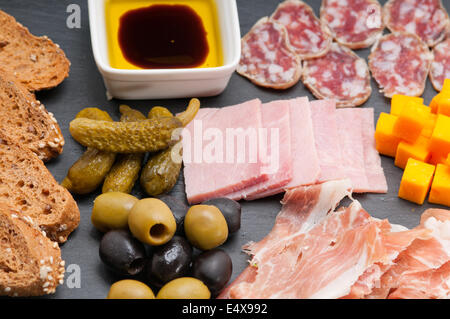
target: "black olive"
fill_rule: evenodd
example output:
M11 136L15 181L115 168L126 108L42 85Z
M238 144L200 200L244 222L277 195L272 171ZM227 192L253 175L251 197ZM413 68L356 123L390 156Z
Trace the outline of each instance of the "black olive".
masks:
M152 256L146 264L145 270L145 274L150 283L158 287L162 287L166 283L174 279L187 275L190 270L193 249L189 243L184 237L174 236L169 242L161 246L155 248Z
M240 229L241 225L241 205L237 202L231 199L227 198L216 198L205 201L201 204L208 205L212 205L217 207L221 211L225 218L228 226L228 232L231 233L235 232Z
M135 275L141 272L145 265L146 252L144 245L135 238L132 235L128 230L111 230L104 235L100 243L99 254L102 261L110 268L120 274L129 275Z
M184 218L189 208L184 202L171 195L162 195L157 198L161 200L162 200L171 210L175 218L176 224L177 225L176 230L176 235L183 235L184 233Z
M224 251L218 248L200 253L193 263L192 276L202 281L209 289L213 295L218 295L230 279L232 274L232 261L229 255Z

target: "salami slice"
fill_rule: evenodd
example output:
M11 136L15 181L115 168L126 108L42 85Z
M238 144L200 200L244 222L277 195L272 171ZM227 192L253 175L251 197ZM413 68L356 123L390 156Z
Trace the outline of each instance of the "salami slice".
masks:
M383 12L383 18L384 22L391 32L408 32L416 35L429 46L432 47L444 39L447 27L450 23L448 15L440 0L390 0L384 5Z
M365 48L371 46L382 34L384 27L382 20L382 8L377 0L323 0L321 5L320 16L322 22L326 24L331 31L333 38L339 43L353 49Z
M368 99L371 94L370 77L368 67L364 59L360 58L350 49L333 42L330 50L325 56L318 58L304 61L304 67L303 82L312 92L318 99L335 99L337 107L344 107L357 106L362 104Z
M254 83L261 86L279 89L289 88L298 82L301 76L302 70L300 57L294 51L289 43L286 28L282 25L271 20L267 16L258 21L246 35L241 39L242 47L241 58L236 71L243 76L248 78Z
M290 43L297 54L303 59L307 59L322 56L327 53L331 45L332 39L327 28L325 27L315 15L310 6L299 0L286 0L279 5L271 18L277 22L282 24L287 28Z
M369 56L369 66L373 76L380 88L386 97L391 97L395 94L402 94L412 96L418 96L422 95L432 59L432 54L427 45L416 36L409 33L392 33L383 36L372 48L372 52Z
M429 74L431 82L436 91L441 91L442 89L443 83L445 79L450 78L450 38L447 38L445 41L440 43L434 47L433 51L434 55L434 59L431 65Z

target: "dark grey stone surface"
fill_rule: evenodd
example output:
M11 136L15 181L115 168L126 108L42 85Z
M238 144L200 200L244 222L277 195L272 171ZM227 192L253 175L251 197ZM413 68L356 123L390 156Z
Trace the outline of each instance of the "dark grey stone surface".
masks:
M40 1L26 0L0 0L0 8L15 17L36 35L47 35L61 46L72 63L70 77L55 89L38 93L37 96L56 117L66 140L63 154L46 165L60 183L69 168L85 149L71 138L68 128L69 123L83 107L96 106L108 111L117 121L119 117L118 104L125 103L146 112L154 105L165 105L174 112L180 111L187 105L188 99L132 101L107 100L102 79L97 70L91 50L87 5L86 1L66 0L45 0ZM49 298L105 298L110 285L121 278L109 272L100 261L98 254L98 248L101 235L91 224L90 217L93 201L99 192L84 196L75 196L81 212L81 222L79 227L62 247L62 254L67 266L78 265L81 274L80 288L70 288L66 282ZM223 247L233 258L233 279L247 266L247 257L239 248L249 241L258 241L270 231L280 207L281 195L243 204L242 227L239 232L231 236ZM393 159L383 157L382 162L389 184L389 193L382 195L368 194L355 196L372 215L379 218L388 218L390 222L412 227L418 224L422 212L433 205L426 204L420 206L398 199L397 194L402 171L393 165ZM300 96L313 97L301 82L288 90L280 91L266 89L255 86L241 76L234 74L226 90L219 96L201 99L202 107L220 107L234 104L259 97L263 102ZM241 34L245 34L258 19L273 12L280 0L238 0ZM380 112L389 111L389 100L384 98L378 91L376 84L372 79L373 94L363 107L374 107L377 119ZM66 26L67 6L73 3L80 4L82 17L80 29L70 29ZM424 97L427 104L436 93L428 80ZM184 199L184 185L182 178L172 192ZM320 0L308 0L310 4L318 15ZM138 185L132 192L139 197L145 196ZM369 49L356 51L361 56L367 58ZM450 0L444 0L445 7L450 8ZM67 272L66 279L72 274Z

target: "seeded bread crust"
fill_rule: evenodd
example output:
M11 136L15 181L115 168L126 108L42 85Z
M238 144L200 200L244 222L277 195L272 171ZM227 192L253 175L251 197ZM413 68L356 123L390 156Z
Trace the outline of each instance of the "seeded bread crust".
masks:
M36 153L41 160L46 161L57 156L63 151L64 139L56 120L52 113L48 112L43 105L35 98L34 94L30 93L23 85L14 81L14 79L7 74L0 71L0 128L4 130L9 138L15 141Z
M69 75L70 63L66 57L64 51L60 49L58 45L54 43L46 36L38 37L32 35L26 27L16 21L15 18L0 10L0 66L8 73L12 75L30 91L35 91L52 88L58 85Z
M0 202L0 296L9 296L13 297L30 296L36 296L54 293L57 286L63 283L64 275L65 271L60 249L57 243L50 240L37 228L33 220L29 217L21 214L8 205Z
M0 130L0 202L8 204L16 209L22 214L31 217L45 234L52 240L61 243L66 241L69 234L79 225L80 215L79 210L77 205L70 193L63 187L59 185L47 169L42 161L32 152L13 142Z

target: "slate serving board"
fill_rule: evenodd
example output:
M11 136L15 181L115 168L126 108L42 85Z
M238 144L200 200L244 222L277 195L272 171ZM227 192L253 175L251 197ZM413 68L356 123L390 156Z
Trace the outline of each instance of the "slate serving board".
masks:
M15 17L36 35L46 35L61 46L72 63L69 78L56 88L48 91L37 93L37 98L56 116L66 141L63 154L46 165L59 182L63 179L72 163L84 152L84 148L71 138L68 128L69 123L82 108L90 106L99 107L109 112L116 121L119 117L118 105L124 103L147 113L150 107L156 105L168 106L172 112L180 112L187 104L189 99L132 101L107 100L101 75L97 71L91 49L87 2L78 0L47 0L43 1L23 0L0 0L0 8ZM57 289L56 293L46 298L105 298L111 284L122 278L111 273L101 262L98 256L98 248L101 235L91 224L90 218L93 201L100 191L89 195L75 197L81 213L81 222L79 227L62 247L62 254L68 270L65 283ZM247 256L241 252L241 246L249 241L257 241L263 238L271 229L280 206L281 195L251 202L243 202L242 226L239 232L231 236L223 247L233 259L233 279L247 266ZM389 185L389 193L381 195L369 194L355 196L372 215L379 218L388 218L390 222L412 227L418 224L421 213L427 208L436 206L426 204L420 206L398 199L397 194L402 171L394 166L392 158L382 157L382 163ZM259 98L264 102L279 99L287 99L300 96L307 96L312 100L314 98L301 82L288 90L276 91L257 87L239 75L234 74L226 90L219 96L201 99L202 107L218 107L236 104L254 98ZM272 14L280 0L238 0L241 34L244 35L259 18ZM376 120L380 112L389 111L389 100L379 93L376 83L372 80L373 94L363 107L375 107ZM68 16L67 9L70 4L78 4L81 9L81 28L68 29L66 22ZM181 176L179 181L172 193L184 199L184 183ZM436 93L428 80L424 96L427 104ZM318 16L320 1L316 0L308 0ZM144 194L138 185L133 190L134 195L143 198ZM356 51L358 55L367 58L370 49ZM450 11L450 0L443 0L444 5Z

